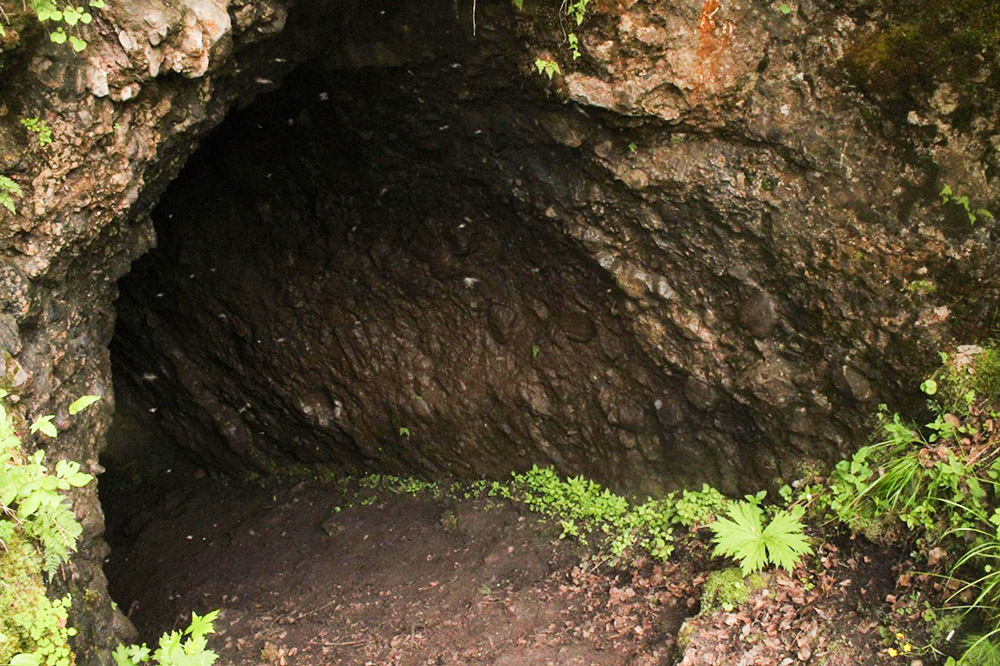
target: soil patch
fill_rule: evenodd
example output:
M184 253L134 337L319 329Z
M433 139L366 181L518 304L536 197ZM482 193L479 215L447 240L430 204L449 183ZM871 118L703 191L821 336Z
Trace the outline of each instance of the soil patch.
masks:
M206 483L189 488L181 498L176 490L164 497L159 511L140 511L149 522L130 525L136 536L131 546L119 545L107 565L113 595L139 629L143 639L151 642L164 630L186 626L191 613L222 608L214 643L223 664L524 664L666 664L677 629L693 607L694 585L664 587L655 601L626 592L625 573L582 561L580 549L558 538L558 531L508 503L392 496L344 509L356 499L329 485L307 480L292 486L231 486ZM633 607L640 603L657 611L644 613Z
M113 596L136 625L144 641L153 642L163 631L187 626L191 613L222 609L211 644L224 666L259 664L526 665L746 665L938 663L928 654L918 654L926 641L924 610L939 600L907 573L914 565L905 558L847 538L835 544L816 542L817 554L793 573L766 572L747 602L735 607L700 609L701 587L710 571L732 563L710 558L706 529L681 539L670 563L660 565L641 557L617 566L591 555L518 504L490 499L460 500L442 493L394 494L359 491L357 486L311 480L241 485L195 478L188 470L172 473L190 479L190 485L161 484L158 498L134 492L129 496L146 499L127 511L112 509L109 524L120 525L107 568Z

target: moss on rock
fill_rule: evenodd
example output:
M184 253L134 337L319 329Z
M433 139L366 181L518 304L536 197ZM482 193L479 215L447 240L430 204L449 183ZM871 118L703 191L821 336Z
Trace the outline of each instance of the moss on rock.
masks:
M707 578L703 587L701 603L701 613L706 614L720 609L729 612L748 601L753 592L766 586L763 577L757 573L744 577L739 568L734 567L713 572Z
M961 88L981 69L985 59L991 59L1000 39L1000 5L989 0L890 0L881 4L885 15L871 22L878 27L872 32L861 32L848 51L845 60L849 77L864 89L889 102L907 101L918 91L927 92L934 85L949 82Z

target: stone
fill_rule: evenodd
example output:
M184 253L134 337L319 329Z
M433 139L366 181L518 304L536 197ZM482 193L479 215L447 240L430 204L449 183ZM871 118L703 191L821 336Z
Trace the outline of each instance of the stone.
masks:
M684 395L691 404L701 411L707 411L713 408L719 400L719 393L707 383L691 375L684 384Z
M743 301L740 311L740 324L752 335L759 340L769 338L780 320L775 303L767 292L760 290L754 290L753 294Z

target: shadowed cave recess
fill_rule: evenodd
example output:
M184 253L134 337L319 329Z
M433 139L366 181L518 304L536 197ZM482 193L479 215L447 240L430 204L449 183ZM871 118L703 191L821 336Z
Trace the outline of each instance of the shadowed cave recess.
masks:
M725 422L729 437L751 444L760 436L734 408L725 419L701 414L678 401L684 383L649 360L628 330L629 305L601 268L549 220L538 216L518 182L551 170L566 188L586 187L570 150L540 136L538 118L547 112L545 101L523 95L497 72L473 77L455 62L439 61L416 67L335 70L316 60L298 68L278 90L233 113L201 146L155 209L157 245L122 282L112 354L118 409L108 460L120 455L114 441L147 437L175 444L202 468L238 476L279 472L290 466L324 464L347 473L378 472L466 478L499 475L537 463L596 478L621 490L656 492L713 477L724 464L696 442L695 432ZM760 451L749 450L745 462L752 468Z

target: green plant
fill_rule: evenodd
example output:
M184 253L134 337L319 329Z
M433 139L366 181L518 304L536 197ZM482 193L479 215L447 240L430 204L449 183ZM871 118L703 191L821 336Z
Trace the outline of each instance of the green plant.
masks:
M968 196L963 195L957 196L949 185L945 185L939 194L943 205L952 204L959 206L964 212L968 218L970 224L975 224L979 218L983 218L993 221L995 218L991 212L983 208L972 209Z
M778 510L765 528L762 523L763 511L757 502L743 501L731 505L726 516L718 519L709 526L715 533L713 540L716 544L714 554L729 556L739 561L741 570L745 576L760 570L769 564L791 571L799 562L803 556L813 552L804 533L801 519L804 512L801 506L795 506L790 510Z
M20 119L20 123L27 129L37 135L39 146L44 147L53 142L53 132L46 122L35 116L30 118L24 118Z
M906 289L912 293L920 295L927 295L935 293L937 290L937 285L932 280L926 279L919 279L911 281L906 284Z
M535 66L539 74L546 75L551 80L557 74L562 74L559 64L554 61L540 58L535 60Z
M92 22L93 16L85 7L68 2L58 3L54 0L28 0L28 6L43 24L52 24L56 28L48 34L51 41L58 44L68 43L76 53L86 49L87 42L76 34L67 34L67 29L73 32L77 31L79 26L88 24ZM88 7L94 9L103 9L106 5L104 0L89 0Z
M0 606L6 609L0 619L0 662L23 666L70 666L73 660L66 641L74 632L65 625L70 596L55 600L47 598L42 572L52 576L75 548L82 529L60 491L86 485L93 477L82 472L78 463L59 460L52 474L44 463L45 453L42 449L28 455L24 450L13 420L2 403L7 394L0 390L0 545L4 551L0 565L3 583L0 587ZM51 416L36 420L37 430L55 433ZM76 413L85 407L81 401L76 401ZM87 396L87 405L92 404L96 396Z
M0 175L0 204L12 214L16 214L16 205L13 197L19 197L23 196L23 192L21 188L15 181L4 175Z
M218 655L207 647L207 635L214 632L214 623L220 611L215 610L200 616L193 612L190 625L183 631L173 631L165 633L159 640L158 647L153 653L146 645L120 645L112 654L117 666L137 666L144 663L154 663L160 666L211 666L218 659Z

